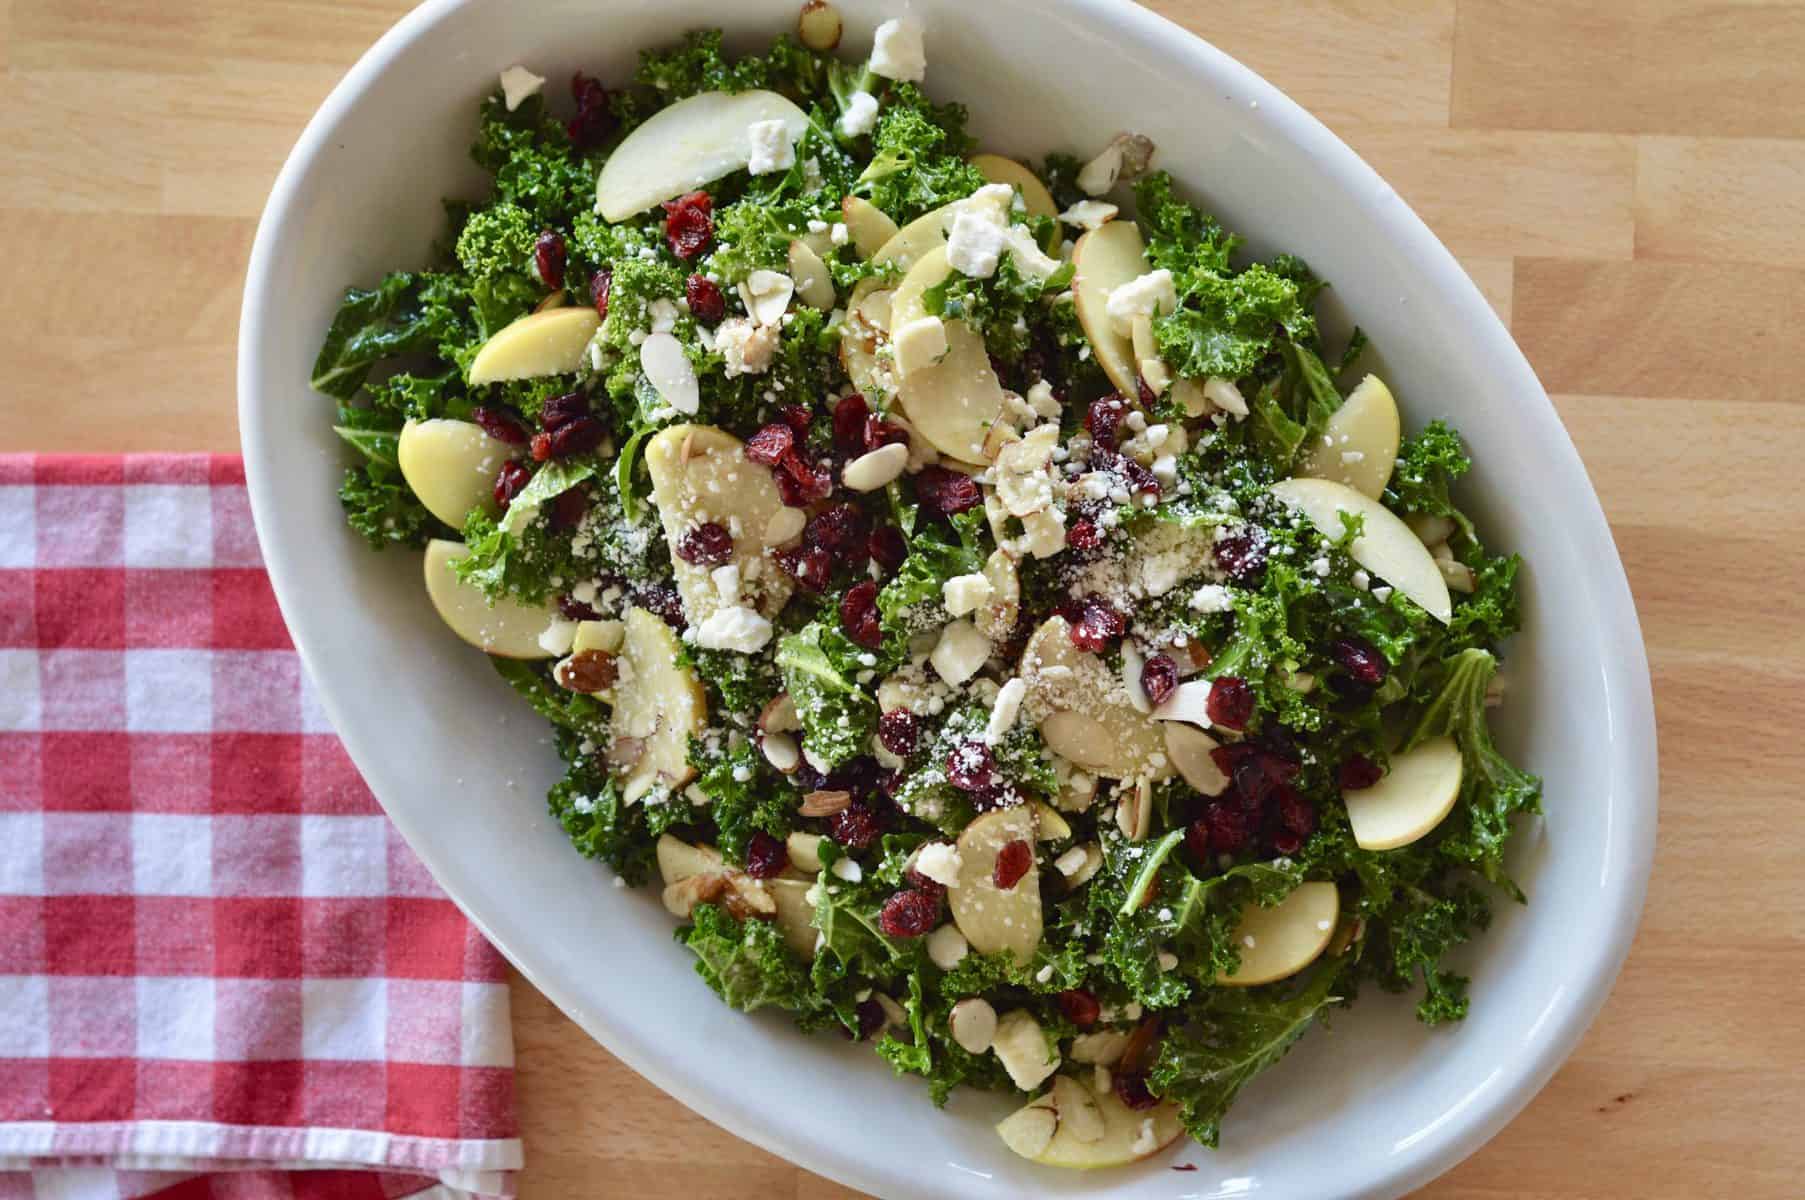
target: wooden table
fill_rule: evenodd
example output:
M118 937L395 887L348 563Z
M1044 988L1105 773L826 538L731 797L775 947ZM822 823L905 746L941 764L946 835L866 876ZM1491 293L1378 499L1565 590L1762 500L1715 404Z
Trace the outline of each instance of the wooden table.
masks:
M1805 890L1798 885L1805 750L1805 560L1796 547L1805 445L1805 3L1699 0L1359 0L1261 5L1162 0L1156 6L1253 66L1330 124L1397 186L1464 263L1508 321L1557 403L1604 497L1641 611L1656 683L1665 788L1659 856L1641 933L1614 995L1578 1052L1530 1108L1487 1148L1422 1194L1436 1198L1795 1197L1805 1193L1805 1006ZM0 416L0 450L236 449L232 367L240 282L264 193L302 124L350 62L408 6L408 0L0 0ZM638 1079L523 983L514 988L529 1197L836 1197L850 1194L724 1134Z

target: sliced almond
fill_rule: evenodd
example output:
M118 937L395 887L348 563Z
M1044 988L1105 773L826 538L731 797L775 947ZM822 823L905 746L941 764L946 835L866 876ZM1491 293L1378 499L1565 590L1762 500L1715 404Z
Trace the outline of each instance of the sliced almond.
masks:
M742 301L750 314L760 325L775 326L781 321L797 288L797 282L790 275L768 270L753 270L739 286Z
M1200 793L1207 796L1219 796L1229 785L1229 779L1217 766L1210 752L1219 746L1215 739L1193 725L1177 722L1167 722L1164 733L1168 757L1185 781Z
M879 490L901 476L909 461L909 447L903 444L893 443L878 448L858 457L846 465L842 472L842 482L849 489L863 493Z
M836 6L828 0L805 0L798 19L798 39L810 49L821 52L833 51L840 44L843 28L842 16Z
M1160 705L1150 711L1154 720L1165 722L1185 722L1202 727L1207 727L1211 724L1207 709L1209 696L1213 686L1208 680L1194 679L1180 683Z
M796 296L805 304L824 311L833 308L836 297L831 275L828 268L819 255L804 242L797 240L788 247L788 262Z
M696 413L699 406L699 383L693 367L676 337L669 333L652 333L640 345L640 362L642 371L662 400L677 412L688 415Z
M798 713L788 693L780 693L768 702L760 712L757 724L760 731L768 734L773 733L795 732L802 728Z
M800 815L806 817L827 817L843 811L850 805L851 793L841 790L818 790L806 794L798 810Z
M1117 827L1126 839L1137 842L1145 839L1150 831L1152 816L1152 784L1144 779L1137 782L1134 788L1122 796L1118 802L1115 816Z
M762 733L758 740L761 754L772 767L783 774L790 774L798 770L801 762L801 749L794 734L784 732Z

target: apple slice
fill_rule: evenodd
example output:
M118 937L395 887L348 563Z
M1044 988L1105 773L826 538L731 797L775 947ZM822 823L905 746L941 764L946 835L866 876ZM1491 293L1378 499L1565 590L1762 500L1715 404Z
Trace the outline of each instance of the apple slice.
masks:
M655 847L656 858L662 880L668 886L697 875L727 871L723 858L718 850L711 846L686 843L668 834L660 835Z
M863 259L870 259L899 232L899 228L889 216L865 199L857 196L847 196L842 203L842 218L857 255Z
M1375 499L1333 480L1295 477L1273 485L1270 492L1285 504L1301 512L1326 537L1335 541L1345 535L1341 512L1358 515L1363 521L1362 533L1349 547L1350 556L1367 570L1394 587L1446 625L1451 618L1451 602L1447 585L1433 557L1407 525Z
M1340 899L1334 883L1320 881L1303 883L1276 906L1264 907L1252 903L1244 910L1233 937L1242 959L1234 974L1218 974L1217 983L1226 986L1254 986L1289 977L1308 966L1327 948L1339 919Z
M1043 247L1049 254L1056 254L1060 238L1058 222L1059 210L1047 188L1031 170L1017 161L998 155L986 153L974 156L970 161L989 182L1007 184L1019 190L1028 213L1033 216L1052 218L1055 222L1054 230Z
M495 512L494 482L502 464L513 456L509 445L491 437L473 422L445 419L406 422L398 439L397 458L405 482L430 513L453 528L461 528L471 510L480 507L491 514Z
M1142 236L1133 221L1118 219L1084 234L1074 247L1075 276L1073 287L1077 315L1098 362L1119 394L1132 397L1138 393L1138 366L1131 337L1120 334L1114 328L1106 310L1111 291L1148 273Z
M840 328L839 356L844 370L856 389L868 397L890 395L894 387L892 373L879 357L879 351L887 343L894 289L875 276L858 281L848 297L845 316Z
M613 718L613 739L607 750L607 761L622 778L624 803L633 804L658 785L676 792L696 774L688 762L689 739L701 731L706 719L706 695L691 670L680 662L681 647L673 631L662 619L637 606L627 612Z
M1032 849L1037 838L1034 811L1023 804L984 813L973 820L956 840L960 861L958 885L947 890L953 920L974 951L983 954L1011 952L1021 964L1028 962L1041 939L1043 920L1037 863L1007 889L998 888L995 881L997 859L1004 846L1022 840Z
M874 263L894 263L906 270L911 269L922 256L933 250L944 248L945 234L958 212L967 209L990 209L1006 222L1009 197L998 187L992 191L987 189L932 210L903 227L870 257Z
M652 494L671 550L675 579L690 625L699 625L721 608L751 606L767 618L774 617L788 599L793 586L789 576L778 568L764 541L772 518L785 507L768 468L746 460L740 440L713 426L677 425L665 428L647 442L643 455L652 483ZM733 556L727 561L739 567L736 585L725 595L715 571L720 568L689 564L674 552L685 536L703 522L715 522L730 532Z
M776 906L775 920L786 942L797 955L806 961L814 959L819 934L813 923L814 905L808 896L815 883L810 880L775 878L763 881Z
M522 316L495 333L480 349L470 366L469 383L477 385L571 373L581 367L588 344L600 326L600 317L592 306L554 308Z
M938 361L916 367L898 386L897 399L918 433L942 455L975 466L989 465L984 446L991 429L1003 416L1003 390L991 366L984 339L962 321L943 321L948 350Z
M1365 850L1389 850L1406 846L1428 834L1451 812L1460 791L1464 768L1462 755L1452 737L1442 736L1424 742L1406 753L1391 756L1388 773L1370 788L1342 791L1356 843Z
M424 578L430 601L446 625L463 640L493 656L516 659L541 659L554 657L552 651L541 645L540 638L560 615L552 608L527 605L503 596L491 606L480 589L458 577L450 564L468 555L464 543L436 538L428 543L424 557Z
M1400 421L1397 405L1389 388L1375 374L1366 376L1327 422L1323 435L1298 470L1298 475L1338 481L1377 501L1391 477L1400 444Z
M1080 650L1071 643L1070 626L1063 617L1054 616L1037 628L1021 655L1021 675L1027 686L1027 711L1040 714L1039 731L1048 748L1089 773L1113 779L1144 778L1160 780L1174 773L1159 723L1135 710L1119 679L1098 656Z
M755 90L731 94L713 91L689 97L658 112L628 135L607 159L596 180L597 210L610 224L618 222L747 167L753 155L749 126L768 120L783 120L790 143L800 140L808 125L807 115L788 99L769 91Z
M997 1132L1015 1153L1043 1165L1074 1169L1096 1169L1123 1166L1146 1158L1170 1146L1183 1133L1176 1106L1166 1101L1142 1111L1131 1110L1111 1092L1100 1093L1067 1076L1057 1076L1052 1089L997 1125Z

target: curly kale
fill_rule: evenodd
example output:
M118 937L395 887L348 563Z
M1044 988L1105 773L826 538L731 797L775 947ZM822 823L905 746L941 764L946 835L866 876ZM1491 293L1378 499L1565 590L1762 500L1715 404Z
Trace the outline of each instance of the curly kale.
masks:
M971 194L987 182L980 171L967 161L976 144L966 132L967 112L961 104L934 105L915 84L894 84L874 132L872 160L858 179L855 191L869 199L900 225L942 205Z
M857 682L859 649L834 625L818 619L781 641L776 660L803 726L802 739L804 751L818 767L833 771L865 752L877 725L877 706L870 693Z

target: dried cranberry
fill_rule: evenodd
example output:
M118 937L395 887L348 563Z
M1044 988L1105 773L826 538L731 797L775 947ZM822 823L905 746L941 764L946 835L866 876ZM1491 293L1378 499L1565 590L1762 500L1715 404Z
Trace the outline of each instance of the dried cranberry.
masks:
M1067 529L1065 538L1067 545L1076 550L1087 551L1097 549L1103 543L1103 534L1097 523L1091 519L1081 518L1073 522Z
M562 235L552 230L545 230L538 236L534 249L534 265L540 280L547 288L555 290L563 287L567 262L566 244Z
M550 522L552 528L558 530L575 529L589 510L589 499L587 493L580 487L573 487L560 494L553 500Z
M1385 681L1390 666L1378 649L1362 639L1354 638L1345 638L1335 641L1330 648L1330 655L1355 681L1374 688Z
M685 295L691 315L700 321L712 325L721 321L726 316L726 303L721 289L715 282L700 274L690 274L685 283Z
M803 533L804 544L825 549L837 557L846 558L856 551L863 552L869 533L869 521L862 510L849 501L829 507L808 520Z
M531 457L537 462L547 461L552 457L551 440L551 434L544 432L534 433L530 441L530 449Z
M1190 823L1185 832L1185 844L1190 851L1200 862L1208 863L1211 851L1211 843L1208 822L1202 817Z
M665 227L667 240L674 255L680 259L689 260L701 254L713 238L712 200L707 192L698 190L662 204L667 215Z
M590 283L590 294L592 303L600 317L605 320L608 314L611 291L612 275L611 269L605 267L598 270L592 277Z
M777 555L778 566L800 586L809 591L819 593L827 587L832 571L832 558L825 550L797 546L779 551Z
M780 408L779 417L794 433L799 438L805 436L812 423L813 415L807 408L801 405L787 405Z
M531 434L526 426L512 414L502 409L486 407L477 407L471 412L472 420L490 437L507 444L518 445L527 443Z
M744 446L744 452L747 459L763 466L774 467L780 464L795 444L795 435L788 425L780 423L772 423L764 426L748 438Z
M1017 839L1004 845L998 852L993 869L992 883L1000 890L1010 890L1027 875L1033 864L1033 848L1027 840Z
M1102 651L1111 642L1123 636L1127 628L1127 618L1101 597L1091 593L1069 607L1067 619L1070 627L1070 638L1075 647L1092 653Z
M1255 529L1217 540L1212 547L1215 564L1227 574L1232 581L1243 586L1256 586L1264 577L1267 558L1267 545L1263 534Z
M1128 1108L1138 1111L1153 1107L1157 1102L1157 1098L1150 1092L1144 1073L1137 1071L1117 1071L1113 1077L1113 1088L1118 1098Z
M954 748L949 755L946 767L948 781L955 787L966 792L979 792L992 786L994 782L994 758L989 747L982 741L967 739Z
M847 1036L861 1041L870 1038L883 1030L888 1023L883 1007L874 999L868 998L856 1004L855 1011L858 1027L856 1035L848 1032Z
M880 928L885 935L895 938L910 938L922 936L930 932L938 921L940 910L940 897L921 890L905 889L894 894L883 903L879 915Z
M571 91L577 106L577 113L566 125L567 133L572 143L580 150L592 149L603 142L614 129L615 119L610 107L608 93L599 80L578 72L572 76Z
M1115 469L1127 479L1130 491L1136 494L1157 497L1162 494L1162 486L1151 471L1132 458L1121 455Z
M832 413L832 424L835 447L842 454L852 456L863 452L865 448L865 424L870 414L867 402L861 394L851 393L838 400Z
M1226 675L1214 679L1206 704L1206 711L1211 723L1232 730L1244 730L1254 711L1254 697L1251 687L1241 677Z
M948 516L971 509L982 500L978 485L968 476L934 465L929 465L914 477L916 496L925 508Z
M664 585L645 585L636 589L633 595L634 603L657 616L671 627L680 630L685 627L685 614L680 594L674 588Z
M1287 786L1281 786L1276 791L1277 808L1280 821L1287 830L1302 837L1308 837L1316 831L1318 820L1314 806L1294 789Z
M1266 801L1275 786L1275 782L1266 769L1259 755L1255 754L1242 758L1233 770L1232 779L1235 790L1243 799L1251 810L1257 811Z
M1108 449L1115 449L1120 424L1128 411L1128 405L1120 396L1111 394L1092 401L1084 419L1084 426L1090 433L1094 445Z
M841 605L841 623L848 637L858 645L875 650L883 645L881 622L876 602L877 586L874 581L866 580L854 586L845 593Z
M866 451L872 451L887 445L896 444L907 446L909 442L908 432L902 426L871 413L866 418L863 431L863 446Z
M864 800L855 799L844 809L827 818L830 836L841 845L851 849L862 849L870 845L881 833L885 823L883 813Z
M499 471L493 486L494 501L505 511L511 503L531 478L531 472L519 462L512 460L505 461Z
M1169 655L1156 654L1146 659L1143 664L1140 676L1141 685L1148 701L1156 706L1162 703L1176 690L1178 683L1178 672L1176 663Z
M1232 853L1240 849L1246 841L1249 833L1246 818L1238 808L1223 802L1213 802L1205 808L1202 819L1208 830L1210 847L1219 852Z
M595 620L600 620L600 613L591 606L580 601L569 595L559 596L557 603L560 611L566 618L574 621Z
M867 552L884 570L894 572L906 561L908 550L906 539L899 529L893 526L881 526L873 530L867 541Z
M590 415L590 407L587 397L577 391L551 397L542 404L539 418L542 428L552 433L578 418Z
M919 732L917 717L909 710L904 708L896 708L882 714L878 723L877 735L882 745L893 754L900 757L908 755L915 747Z
M733 554L733 540L727 529L715 522L705 522L689 530L679 539L676 549L676 555L684 561L693 565L711 567L727 562Z
M1139 401L1144 409L1151 411L1157 402L1158 395L1144 376L1139 376L1137 382L1137 392Z
M594 451L605 437L607 432L606 426L592 417L579 417L548 433L550 457L556 459L566 458ZM537 457L537 434L534 449Z
M1271 844L1274 851L1282 855L1293 855L1299 852L1303 844L1303 837L1292 831L1283 829L1274 832L1271 838Z
M1381 779L1383 774L1379 767L1363 754L1354 753L1340 764L1337 774L1339 787L1344 790L1360 790L1374 786Z
M791 507L804 507L813 502L824 499L832 493L833 477L831 470L810 463L793 449L782 461L780 470L773 471L783 503Z
M745 858L745 872L756 879L774 878L786 868L789 860L785 843L767 832L759 830L753 832L748 841Z
M1101 1010L1099 1001L1095 995L1087 990L1079 989L1070 989L1059 994L1059 1003L1062 1013L1079 1029L1088 1029L1099 1019Z

